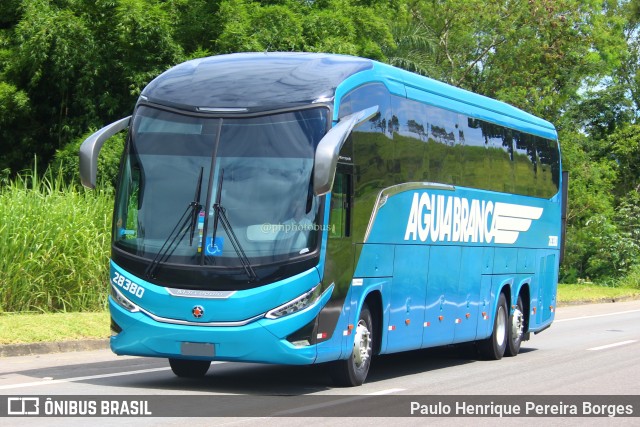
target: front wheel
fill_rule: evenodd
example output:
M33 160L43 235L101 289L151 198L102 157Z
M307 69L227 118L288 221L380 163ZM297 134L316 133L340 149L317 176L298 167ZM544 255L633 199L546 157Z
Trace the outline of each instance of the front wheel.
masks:
M190 378L200 378L204 376L210 367L211 361L178 359L177 359L170 358L169 361L170 366L174 374L179 377Z
M507 345L507 332L508 314L505 294L501 292L498 302L494 319L493 331L490 337L478 343L478 350L481 357L487 360L500 360L504 355Z
M354 343L352 353L348 359L335 361L331 367L331 375L335 384L339 386L349 387L362 385L366 378L370 367L373 349L373 337L372 317L367 305L363 305L360 315L358 323L355 329Z

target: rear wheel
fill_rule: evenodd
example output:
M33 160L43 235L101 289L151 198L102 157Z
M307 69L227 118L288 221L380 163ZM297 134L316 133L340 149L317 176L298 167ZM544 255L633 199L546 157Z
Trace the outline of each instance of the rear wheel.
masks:
M362 385L366 378L370 367L373 349L373 324L371 314L366 303L362 308L358 322L355 331L354 343L352 353L348 359L335 361L331 367L331 375L335 384L339 386L349 387Z
M509 318L509 322L507 330L508 334L507 345L505 355L510 356L515 356L519 353L520 347L524 337L525 327L525 318L523 308L523 304L521 296L518 296L517 305L513 313Z
M490 337L478 343L478 350L481 357L488 360L498 360L502 358L505 352L507 345L507 332L508 314L505 294L501 292L498 302L494 319L493 331Z
M174 374L179 377L192 378L200 378L204 376L207 372L212 361L177 359L170 358L169 361L170 366Z

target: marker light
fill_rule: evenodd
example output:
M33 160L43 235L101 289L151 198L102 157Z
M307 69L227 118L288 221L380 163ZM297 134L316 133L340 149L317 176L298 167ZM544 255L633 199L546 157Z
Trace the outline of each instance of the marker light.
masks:
M317 285L309 291L298 297L268 312L265 317L269 319L275 319L301 311L314 303L320 295L321 289L320 285Z

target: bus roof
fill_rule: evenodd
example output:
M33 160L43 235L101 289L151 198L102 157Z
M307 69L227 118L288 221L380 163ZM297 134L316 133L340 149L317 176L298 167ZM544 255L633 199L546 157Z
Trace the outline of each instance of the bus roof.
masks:
M509 104L478 94L423 76L385 64L374 62L374 67L371 74L385 77L383 81L392 93L418 101L484 120L548 138L557 139L557 134L553 124ZM342 90L352 90L346 87L357 83L358 78L362 79L368 72L354 76L343 84ZM399 93L400 86L403 92Z
M256 111L320 102L327 102L333 99L337 86L347 78L356 73L373 67L372 61L350 56L309 53L239 53L216 56L188 61L170 69L156 78L143 90L142 95L153 101L189 109L193 109L198 107L212 109L243 108Z
M152 102L194 111L201 109L213 110L238 109L255 112L315 103L326 103L360 85L372 82L382 82L394 94L549 138L558 138L555 129L551 123L503 102L477 94L419 75L368 59L337 54L272 52L274 53L238 53L191 60L173 67L156 78L143 90L142 95Z

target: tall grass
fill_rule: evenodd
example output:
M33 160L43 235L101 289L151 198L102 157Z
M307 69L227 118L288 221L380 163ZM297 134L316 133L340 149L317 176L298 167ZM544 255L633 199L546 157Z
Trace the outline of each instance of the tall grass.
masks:
M627 275L619 280L619 286L623 287L639 289L640 291L640 264L635 264L630 270Z
M87 311L103 310L106 305L110 226L113 203L112 190L87 191L72 184L66 184L61 175L55 175L48 171L41 179L35 170L21 175L0 186L0 312L18 312L31 311L42 312Z

